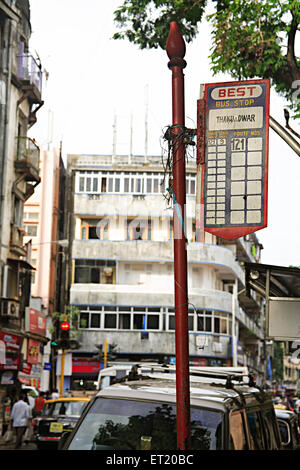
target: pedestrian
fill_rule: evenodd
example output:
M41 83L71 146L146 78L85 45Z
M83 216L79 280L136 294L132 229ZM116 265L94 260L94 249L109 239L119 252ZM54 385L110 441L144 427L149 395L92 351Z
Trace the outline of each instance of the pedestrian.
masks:
M10 418L11 422L11 426L12 426L15 432L16 436L16 440L15 449L17 449L21 446L22 442L22 438L24 434L29 423L30 417L30 408L26 401L26 397L27 397L25 393L21 393L20 398L17 402L13 405Z
M39 393L39 397L37 397L35 401L35 405L33 411L34 416L39 416L42 414L42 410L46 400L45 399L45 392L41 391Z
M32 392L30 391L28 392L27 393L27 401L28 399L27 404L28 402L30 409L30 413L32 417L32 412L35 405L35 400L31 394Z
M300 398L295 398L296 402L295 400L295 404L296 412L299 413L300 411Z
M45 400L50 400L51 399L51 395L49 390L47 391L46 391L44 396Z
M55 399L59 398L60 395L59 394L57 389L54 389L51 395L51 399Z

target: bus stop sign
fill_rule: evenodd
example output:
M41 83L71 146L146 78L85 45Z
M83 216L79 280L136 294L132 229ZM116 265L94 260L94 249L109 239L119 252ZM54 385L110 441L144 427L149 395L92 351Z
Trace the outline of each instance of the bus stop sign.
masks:
M267 223L268 154L269 106L270 85L269 80L250 80L250 81L218 83L205 85L203 105L200 109L204 110L204 116L198 116L198 134L201 135L200 124L204 128L203 139L203 158L201 162L201 218L200 225L205 231L224 239L233 240L266 227Z

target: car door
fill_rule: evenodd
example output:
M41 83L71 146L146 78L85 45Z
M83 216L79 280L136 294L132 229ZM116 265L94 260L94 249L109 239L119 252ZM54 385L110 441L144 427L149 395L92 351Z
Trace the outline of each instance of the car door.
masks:
M230 414L229 423L229 427L230 431L229 436L229 449L234 450L248 450L247 432L245 422L245 415L244 410L237 410L239 411L234 411Z

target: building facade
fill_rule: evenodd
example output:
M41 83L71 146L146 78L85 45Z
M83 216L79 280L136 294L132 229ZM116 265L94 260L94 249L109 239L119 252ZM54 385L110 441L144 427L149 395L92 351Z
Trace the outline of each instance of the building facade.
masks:
M2 0L0 4L0 171L0 347L1 351L0 372L0 387L1 397L10 395L13 400L17 389L23 381L23 375L30 377L29 382L37 385L41 370L40 366L41 350L47 342L44 317L29 311L31 275L33 268L30 263L31 255L31 243L26 243L24 238L23 215L24 205L40 183L39 164L39 149L35 141L27 135L28 130L37 120L37 112L43 104L42 97L42 75L41 66L29 52L28 46L31 33L29 0Z
M80 311L80 351L73 351L73 366L77 355L89 362L107 342L120 359L136 361L147 360L162 360L172 363L175 359L175 339L173 253L173 214L172 203L167 190L169 186L169 176L164 173L160 157L95 155L67 155L67 166L70 221L70 304L78 307ZM245 294L245 280L244 271L240 262L244 260L258 261L261 247L255 234L233 242L225 242L209 234L202 234L200 243L196 234L195 208L196 194L196 163L191 160L186 167L186 227L188 266L188 290L189 306L188 311L190 364L201 365L247 365L262 379L264 374L263 354L264 342L262 301L254 291L249 299ZM85 375L92 379L94 375L91 371Z
M64 252L65 248L62 228L64 189L63 183L64 173L64 167L60 149L55 148L47 150L40 149L40 158L39 167L41 182L34 194L24 203L24 214L23 225L25 233L24 241L31 244L31 264L34 268L31 278L31 288L30 307L34 307L43 314L46 320L47 332L47 337L51 338L52 314L56 311L64 310L64 302L60 295L62 291L61 280L61 264L64 260ZM48 368L42 370L41 379L41 390L47 390L55 386L56 381L51 374L52 366L51 350L50 341L44 348L42 364L48 364Z

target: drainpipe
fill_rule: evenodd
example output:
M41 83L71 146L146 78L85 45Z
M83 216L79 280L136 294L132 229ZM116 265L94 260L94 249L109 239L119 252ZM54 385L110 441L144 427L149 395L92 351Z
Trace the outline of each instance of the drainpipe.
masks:
M7 157L7 143L8 131L9 113L10 89L11 69L10 64L11 54L12 24L12 20L7 19L5 23L4 32L4 38L7 37L6 62L4 70L2 74L2 79L6 75L5 79L1 80L2 92L5 88L5 92L1 94L0 136L0 154L0 170L1 174L0 179L0 291L2 297L2 287L3 267L5 263L2 259L2 245L3 215L4 185L4 179L5 165Z

